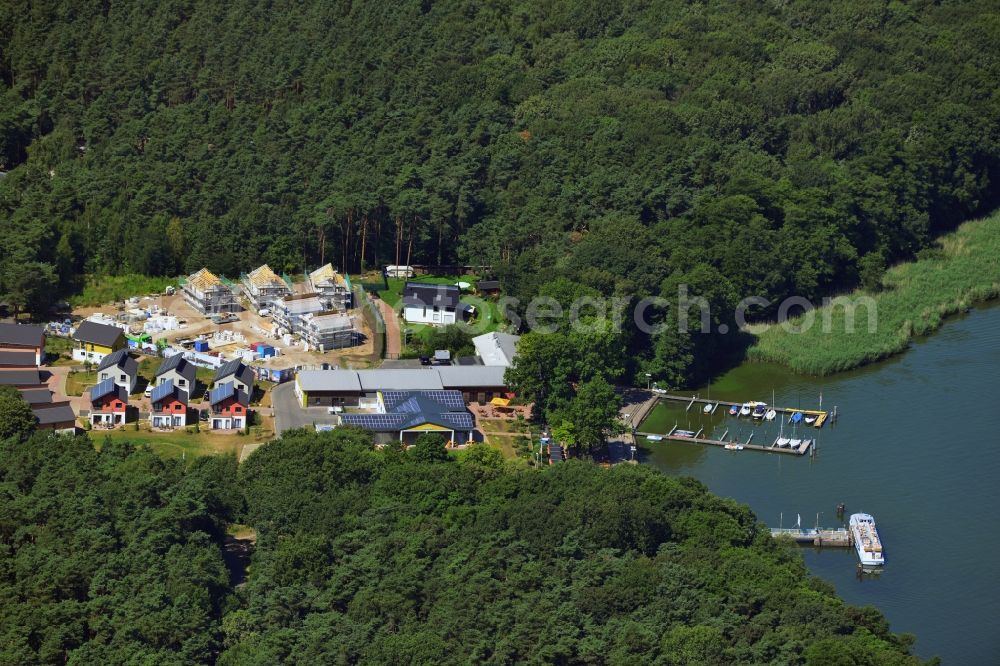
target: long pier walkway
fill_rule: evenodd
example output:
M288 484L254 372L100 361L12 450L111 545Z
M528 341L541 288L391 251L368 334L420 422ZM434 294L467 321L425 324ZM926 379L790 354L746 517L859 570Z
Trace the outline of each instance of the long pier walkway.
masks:
M723 400L707 399L689 395L690 396L662 393L656 394L659 399L675 401L687 403L688 409L697 404L706 404L714 406L713 411L721 404L727 407L736 406L741 407L744 403L733 402ZM776 412L790 415L800 411L804 416L809 415L815 415L817 420L811 425L816 428L821 428L829 417L829 412L820 410L814 410L794 408L771 406Z
M653 441L665 440L688 443L711 445L730 449L735 451L748 450L795 455L805 455L813 445L813 440L803 440L796 448L784 448L773 445L768 446L750 443L753 434L744 442L733 440L728 441L692 436L685 436L672 434L676 427L670 433L665 435L656 433L640 432L635 433Z
M850 547L854 544L850 531L845 528L828 529L824 528L771 528L772 537L790 538L798 543L822 547Z

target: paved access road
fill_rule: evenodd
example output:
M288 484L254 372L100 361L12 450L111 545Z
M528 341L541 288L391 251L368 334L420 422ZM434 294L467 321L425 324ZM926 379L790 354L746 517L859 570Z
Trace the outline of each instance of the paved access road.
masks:
M310 428L317 424L336 424L336 416L328 413L326 407L318 407L302 408L299 399L295 393L293 380L278 385L272 389L271 394L272 408L274 413L276 434L280 436L284 431L296 428L306 427Z

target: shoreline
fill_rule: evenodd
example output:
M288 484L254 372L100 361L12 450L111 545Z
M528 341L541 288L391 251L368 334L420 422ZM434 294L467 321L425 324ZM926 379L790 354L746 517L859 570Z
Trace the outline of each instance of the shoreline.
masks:
M868 298L876 305L875 329L867 330L868 307L862 303L856 309L856 330L849 331L850 322L844 307L834 304L819 308L812 313L815 318L813 327L797 335L772 324L757 333L757 340L748 350L744 362L770 362L780 364L795 372L817 376L827 376L878 362L905 351L914 340L934 332L952 317L966 313L974 307L1000 299L1000 211L986 218L967 222L937 242L937 255L897 265L889 269L883 278L883 289L874 294L859 290L847 295L848 299ZM790 319L792 325L801 326L806 318L801 316ZM819 321L830 321L830 331L823 332Z

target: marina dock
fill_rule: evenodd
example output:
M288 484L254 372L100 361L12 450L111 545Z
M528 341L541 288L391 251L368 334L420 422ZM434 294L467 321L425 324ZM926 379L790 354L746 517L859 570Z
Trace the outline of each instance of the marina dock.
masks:
M669 441L717 446L721 447L734 446L742 448L729 448L734 451L747 450L794 455L804 455L808 453L813 444L813 440L803 440L801 444L795 448L782 448L773 444L769 446L754 444L750 443L753 437L753 432L745 442L734 440L725 441L700 437L701 429L694 436L678 435L674 434L677 429L676 425L669 434L662 434L642 432L637 432L636 435L645 437L653 441L665 440Z
M712 414L720 405L727 407L735 406L742 407L743 403L712 399L705 399L695 396L688 396L660 393L655 396L662 400L669 400L687 403L687 411L695 404L712 405ZM786 414L790 418L792 414L798 412L806 416L816 416L816 421L809 427L821 428L826 422L830 415L828 411L771 406L778 414Z
M823 528L771 528L772 537L792 538L796 543L821 547L850 547L854 544L851 534L846 528L827 529Z

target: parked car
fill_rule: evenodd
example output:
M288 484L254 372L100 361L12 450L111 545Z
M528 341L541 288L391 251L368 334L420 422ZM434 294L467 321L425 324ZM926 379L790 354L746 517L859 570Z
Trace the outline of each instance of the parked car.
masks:
M203 399L204 401L208 401L210 398L210 389L206 389L205 394L204 392Z
M208 421L208 419L209 415L208 410L199 410L199 420L202 421Z
M146 385L146 387L143 394L145 398L150 398L152 393L153 387L152 383Z
M431 365L431 361L430 357L426 356L421 356L419 359L421 365Z

